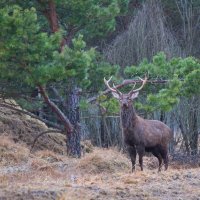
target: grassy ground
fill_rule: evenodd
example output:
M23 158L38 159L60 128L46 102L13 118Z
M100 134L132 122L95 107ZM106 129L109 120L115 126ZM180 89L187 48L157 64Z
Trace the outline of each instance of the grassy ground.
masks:
M146 199L153 200L160 199L165 200L170 199L179 199L196 200L200 199L200 168L195 168L180 166L173 162L170 166L168 171L157 172L157 160L152 157L145 157L144 173L140 171L138 165L135 173L131 173L131 164L126 155L122 154L115 149L99 149L95 148L92 153L87 154L80 159L75 159L60 155L48 150L36 151L35 153L31 153L25 144L16 144L9 137L1 136L0 139L0 199L47 199L70 200L109 199Z
M39 138L31 153L30 150L35 137L42 132L49 130L44 124L23 114L20 114L6 108L1 108L0 117L0 200L41 200L45 199L68 200L113 200L123 199L140 200L145 199L154 200L158 199L165 200L184 200L200 200L200 160L191 159L190 162L186 162L186 156L180 159L176 158L175 161L171 158L170 166L168 171L157 172L158 164L157 159L153 157L144 157L144 172L141 172L138 165L135 173L131 173L131 164L126 155L119 152L115 149L103 149L93 148L89 142L84 144L87 153L80 159L68 158L65 154L65 136L58 133L52 133L46 134Z

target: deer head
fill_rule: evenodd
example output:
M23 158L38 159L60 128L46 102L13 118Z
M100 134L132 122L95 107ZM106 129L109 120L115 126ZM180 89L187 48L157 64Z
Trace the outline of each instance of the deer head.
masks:
M104 82L108 88L112 93L115 98L118 99L122 108L127 108L132 105L133 100L138 97L139 92L144 86L147 81L147 77L145 75L145 79L138 78L142 81L142 85L139 88L135 89L134 89L136 85L136 82L135 82L133 87L131 91L130 92L126 94L122 94L116 87L113 83L113 87L110 86L109 83L112 78L111 76L109 80L106 80L104 76L104 81Z

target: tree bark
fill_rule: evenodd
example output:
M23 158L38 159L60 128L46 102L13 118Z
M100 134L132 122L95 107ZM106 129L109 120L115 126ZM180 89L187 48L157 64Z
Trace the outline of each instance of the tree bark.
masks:
M198 115L196 106L195 105L192 109L191 107L190 114L189 126L190 134L190 138L189 136L190 144L191 154L194 155L196 155L198 152ZM196 103L193 104L196 105Z
M68 117L74 128L72 133L69 135L68 136L66 145L67 145L67 152L69 156L77 157L81 157L81 147L80 143L81 139L81 133L80 118L79 107L80 99L79 92L80 94L80 89L78 88L72 83L72 84L69 90L68 89L67 105L69 106L68 109Z
M48 2L48 6L47 8L43 10L43 13L46 17L49 23L51 31L54 33L58 31L59 30L58 17L57 19L56 6L54 0L49 0ZM45 3L41 0L38 0L38 1L41 5Z
M48 2L49 6L49 19L51 20L49 20L51 27L51 29L53 33L57 32L59 28L57 16L55 3L53 2L55 1L51 0Z
M44 100L47 104L58 117L64 126L67 133L67 139L66 143L67 149L67 153L69 156L81 158L81 147L80 143L81 139L80 117L79 108L79 99L80 101L79 94L79 90L72 82L71 90L68 94L67 105L69 105L68 110L68 114L69 118L67 118L61 110L51 101L46 93L45 89L41 86L38 86L40 92Z
M190 154L189 141L188 140L187 133L182 122L181 116L178 116L178 120L177 121L179 125L179 127L181 131L183 137L184 145L188 154Z

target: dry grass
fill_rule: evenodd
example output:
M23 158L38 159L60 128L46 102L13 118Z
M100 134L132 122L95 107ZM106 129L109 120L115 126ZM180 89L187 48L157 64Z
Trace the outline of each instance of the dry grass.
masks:
M135 173L131 173L131 162L126 156L115 149L100 149L92 147L88 141L85 147L89 146L90 152L80 159L69 158L63 155L57 154L64 152L65 148L64 139L58 135L57 136L47 135L38 142L36 148L37 151L32 154L29 150L31 142L37 133L41 131L41 124L27 119L23 116L9 113L4 114L0 113L0 184L0 199L20 199L24 200L29 199L39 200L46 199L74 200L81 199L81 200L96 199L100 200L121 199L149 200L186 199L199 200L200 194L199 185L200 187L200 174L198 164L195 169L191 167L195 167L187 164L187 169L181 162L170 162L170 166L168 171L157 172L158 162L156 158L152 157L144 157L144 172L141 172L137 164ZM4 136L9 135L9 137Z
M63 161L62 156L59 155L52 151L48 150L43 150L41 151L37 151L35 154L37 157L45 160L49 162L50 163L56 162Z
M5 165L0 167L0 198L13 199L17 197L21 199L48 199L73 200L82 199L80 200L97 199L107 200L114 199L134 199L138 200L144 199L148 200L187 199L191 199L198 200L200 193L199 187L200 183L200 177L199 168L187 169L181 168L177 170L171 164L168 171L157 172L157 162L151 157L145 157L145 172L140 172L138 164L135 173L131 173L131 163L127 157L119 152L115 149L100 149L94 148L93 152L84 156L80 159L67 158L56 154L50 151L40 151L33 154L29 154L29 149L18 144L14 144L12 140L7 138L0 141L2 146L4 146L5 150L10 152L12 150L18 149L15 156L20 158L21 152L27 152L29 156L27 162L20 162L18 166L10 166L11 171L5 171Z
M83 150L84 155L86 153L90 153L94 151L94 147L91 142L90 140L83 140L85 141L81 141L81 146Z
M9 137L1 136L0 136L0 166L16 165L17 164L27 162L29 155L29 151L27 147L23 144L15 144Z
M83 172L86 172L90 174L109 173L113 173L119 171L127 171L129 167L128 164L128 160L125 156L118 152L114 150L110 149L102 150L104 149L96 149L93 153L89 154L82 158L78 164L77 168Z
M33 158L32 160L31 158L30 165L33 170L39 170L44 166L50 165L49 164L46 160L39 158Z
M27 115L20 113L4 107L1 107L0 118L0 136L8 136L14 140L16 142L24 142L30 149L33 142L37 135L41 134L40 133L48 130L48 127L42 122L36 119L34 119ZM44 150L48 149L57 153L64 154L66 154L66 147L65 143L66 137L63 135L59 133L48 133L43 135L38 139L38 140L35 145L33 151ZM8 102L13 104L13 106L17 104L16 103L11 101L12 102ZM20 109L19 105L17 108ZM0 102L2 101L0 98Z

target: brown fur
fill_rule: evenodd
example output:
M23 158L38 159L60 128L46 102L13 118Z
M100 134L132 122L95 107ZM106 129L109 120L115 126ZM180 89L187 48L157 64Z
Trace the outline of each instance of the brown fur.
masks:
M134 109L133 104L133 100L138 96L139 92L147 82L147 78L146 75L144 80L140 78L143 84L139 88L134 90L136 83L136 81L133 88L128 94L122 94L113 84L114 88L110 87L109 82L112 77L107 81L104 77L104 81L107 86L112 92L113 96L119 100L121 108L121 118L124 137L125 142L128 146L128 150L131 158L132 166L132 171L135 169L136 152L139 156L139 163L142 171L143 169L143 157L145 152L151 152L154 156L158 158L159 164L159 172L161 169L162 159L165 165L165 171L168 167L168 144L172 136L172 132L168 126L161 122L156 120L147 120L142 118L137 115Z
M168 126L161 122L156 120L146 120L138 116L135 111L132 105L131 104L127 107L122 105L121 110L121 116L124 138L125 142L128 146L128 150L131 158L132 164L132 170L134 170L135 169L136 151L139 155L139 159L141 170L143 170L143 160L142 158L145 152L150 152L159 159L159 172L161 169L162 160L164 160L165 168L166 170L168 167L168 144L171 138L172 134L170 129Z

